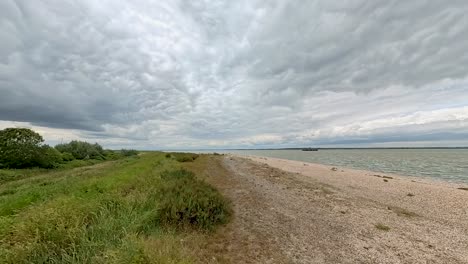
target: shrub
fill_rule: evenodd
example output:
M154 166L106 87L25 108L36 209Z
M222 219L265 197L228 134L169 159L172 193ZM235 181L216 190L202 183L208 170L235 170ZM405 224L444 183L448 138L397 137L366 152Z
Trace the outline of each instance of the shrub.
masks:
M122 156L127 157L131 156L138 155L138 151L137 150L129 149L122 149L120 152Z
M55 168L59 166L63 161L62 154L54 148L51 147L47 145L41 146L40 153L37 158L37 166L38 166L42 168Z
M110 160L116 160L122 158L122 154L117 151L109 150L104 150L104 155L105 159Z
M62 152L64 153L61 153L63 161L70 161L75 160L75 158L71 153L67 152Z
M97 143L93 144L87 142L79 141L71 141L70 143L62 144L55 146L56 149L62 153L67 152L73 155L75 159L96 159L101 160L105 159L104 155L104 151L102 147Z
M23 168L36 166L37 160L40 154L41 150L40 144L44 141L41 135L27 128L7 128L0 131L0 167L17 168Z
M177 171L166 172L162 174L163 183L160 192L160 207L158 212L158 216L160 223L171 225L177 227L190 227L211 230L215 225L226 223L231 215L230 206L218 191L203 181L196 179L194 173L184 170L175 170Z
M197 159L199 156L198 154L190 153L173 153L173 155L178 162L191 162Z

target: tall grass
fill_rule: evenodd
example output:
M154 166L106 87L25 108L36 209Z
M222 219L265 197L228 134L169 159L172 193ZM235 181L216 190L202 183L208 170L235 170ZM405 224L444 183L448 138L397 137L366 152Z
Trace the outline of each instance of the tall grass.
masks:
M189 224L196 224L197 228L211 228L220 223L225 222L227 218L217 213L229 211L228 205L217 191L198 179L190 172L179 170L180 166L175 160L165 158L163 153L149 153L137 158L131 158L100 164L94 167L81 168L51 172L15 181L10 181L0 185L0 216L0 263L189 263L191 258L183 246L180 238L185 234L181 232L174 233L165 227L167 223L176 226L185 225L186 218L174 219L166 212L173 209L188 208L189 215L195 215L196 221ZM186 186L189 191L183 191L182 185Z
M192 162L196 160L199 156L198 154L190 153L167 153L166 156L166 158L173 158L179 162Z
M168 224L179 227L186 227L211 230L218 224L222 224L227 222L231 214L229 203L222 197L218 191L203 181L197 179L192 172L185 170L176 170L174 171L166 172L161 175L164 180L160 193L160 199L159 220L164 224Z

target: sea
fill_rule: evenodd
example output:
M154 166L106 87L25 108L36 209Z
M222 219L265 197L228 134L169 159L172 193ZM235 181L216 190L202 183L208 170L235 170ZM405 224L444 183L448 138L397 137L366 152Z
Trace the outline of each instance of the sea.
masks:
M468 183L468 149L321 149L317 151L287 150L215 150L219 153L229 153L241 155L251 155L277 158L322 164L364 170L386 173L391 173L406 176L423 177L432 179L457 183ZM214 151L197 151L200 152L215 152Z

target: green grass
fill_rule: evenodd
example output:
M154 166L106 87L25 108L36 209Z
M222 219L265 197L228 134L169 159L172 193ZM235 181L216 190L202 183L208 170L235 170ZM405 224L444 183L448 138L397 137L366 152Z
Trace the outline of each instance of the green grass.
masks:
M167 159L163 153L154 152L119 160L103 163L88 167L83 167L50 171L38 170L30 170L28 176L9 180L0 185L0 263L190 263L192 258L180 239L187 234L166 227L160 220L178 226L186 223L183 217L180 224L177 219L166 218L163 208L191 208L189 212L200 215L194 223L197 228L210 229L217 224L226 222L228 218L217 214L229 211L229 205L217 191L188 172L183 172L190 176L177 179L172 177L180 173L180 164L174 159ZM212 208L224 208L218 212ZM1 171L7 174L16 172Z
M216 225L225 223L229 220L231 213L229 203L221 196L219 192L203 181L196 178L194 173L183 169L181 170L169 171L162 174L163 184L160 193L160 208L159 219L162 224L167 224L177 227L185 227L212 230Z
M51 169L40 168L20 169L0 169L0 184L21 179L27 178L35 175L48 173L49 172L54 172L62 170L66 170L80 167L89 166L104 162L104 161L100 160L96 160L91 159L87 160L74 160L61 164L59 164L57 168Z
M192 162L196 160L199 156L198 154L190 153L179 153L173 152L175 153L167 153L166 156L168 158L173 158L179 162Z

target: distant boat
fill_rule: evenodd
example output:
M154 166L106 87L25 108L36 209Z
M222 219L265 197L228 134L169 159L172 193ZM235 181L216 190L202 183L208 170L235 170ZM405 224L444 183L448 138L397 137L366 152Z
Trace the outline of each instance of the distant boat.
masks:
M318 148L303 148L302 151L318 151Z

